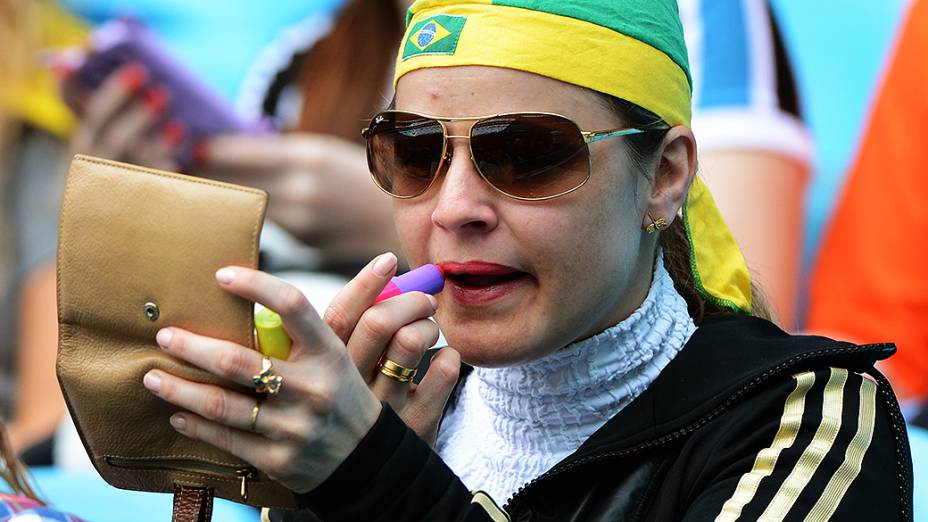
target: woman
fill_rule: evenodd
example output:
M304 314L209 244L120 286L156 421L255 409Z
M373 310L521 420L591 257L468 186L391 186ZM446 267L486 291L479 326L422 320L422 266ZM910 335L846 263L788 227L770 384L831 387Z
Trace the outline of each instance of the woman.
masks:
M290 358L260 372L277 393L258 403L245 395L152 370L143 378L147 389L183 409L170 420L177 431L240 456L298 493L308 509L322 520L611 520L858 519L910 519L911 477L907 443L892 391L872 365L893 352L890 344L859 347L822 338L791 337L747 311L762 314L741 257L703 184L696 179L696 145L689 127L690 92L685 49L675 1L476 2L423 0L414 4L398 61L395 109L374 117L366 132L370 167L380 187L395 196L394 218L411 264L439 263L448 280L438 299L414 292L371 305L396 268L396 256L382 254L361 271L319 319L298 290L261 272L228 266L215 275L222 288L280 312L294 343ZM156 340L168 353L242 385L252 385L263 359L254 351L176 328L160 330ZM435 314L451 347L439 351L419 386L409 385L410 373L439 333L429 317ZM442 415L462 360L473 366ZM308 512L272 513L274 519L314 520Z

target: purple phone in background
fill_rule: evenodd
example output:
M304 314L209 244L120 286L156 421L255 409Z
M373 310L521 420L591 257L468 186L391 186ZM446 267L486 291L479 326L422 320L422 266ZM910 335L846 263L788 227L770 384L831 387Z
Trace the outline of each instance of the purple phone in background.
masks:
M76 69L70 80L87 89L96 89L115 71L130 63L137 63L146 69L148 76L147 85L152 86L162 86L167 90L168 101L160 125L172 119L180 122L186 131L183 139L178 145L175 159L183 168L191 165L194 145L202 138L219 134L268 132L272 128L267 121L254 122L245 120L236 114L232 106L220 97L169 53L151 32L138 22L125 19L118 19L104 23L94 30L90 37L89 52L73 60L71 66Z

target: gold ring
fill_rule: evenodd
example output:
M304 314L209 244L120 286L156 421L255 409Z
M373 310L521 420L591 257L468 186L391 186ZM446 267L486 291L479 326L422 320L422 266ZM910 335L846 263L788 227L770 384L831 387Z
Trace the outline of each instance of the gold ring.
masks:
M402 366L391 360L384 357L379 364L379 371L386 376L396 380L401 383L406 383L411 381L415 375L417 370L416 368L410 368Z
M250 430L253 432L257 432L256 426L258 417L260 410L262 399L258 398L255 402L252 412L250 426Z
M273 373L273 366L269 357L265 356L263 359L261 372L254 376L252 380L257 393L265 393L270 396L274 396L278 394L282 386L283 378Z

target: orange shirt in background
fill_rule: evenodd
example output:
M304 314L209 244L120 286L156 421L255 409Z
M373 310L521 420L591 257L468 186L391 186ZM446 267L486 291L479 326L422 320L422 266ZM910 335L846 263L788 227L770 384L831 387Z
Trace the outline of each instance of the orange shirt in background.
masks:
M870 117L842 196L822 243L812 279L807 329L862 343L891 341L897 343L898 353L883 365L902 400L928 398L928 2L917 0L910 9Z

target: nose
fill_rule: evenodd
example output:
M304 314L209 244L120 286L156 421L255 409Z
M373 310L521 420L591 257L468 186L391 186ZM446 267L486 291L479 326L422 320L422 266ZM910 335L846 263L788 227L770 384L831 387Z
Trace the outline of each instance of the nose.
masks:
M431 218L433 223L439 228L453 232L463 232L486 233L496 228L500 222L496 207L500 196L481 177L471 157L467 139L450 138L445 160L445 172L441 179L436 201Z

